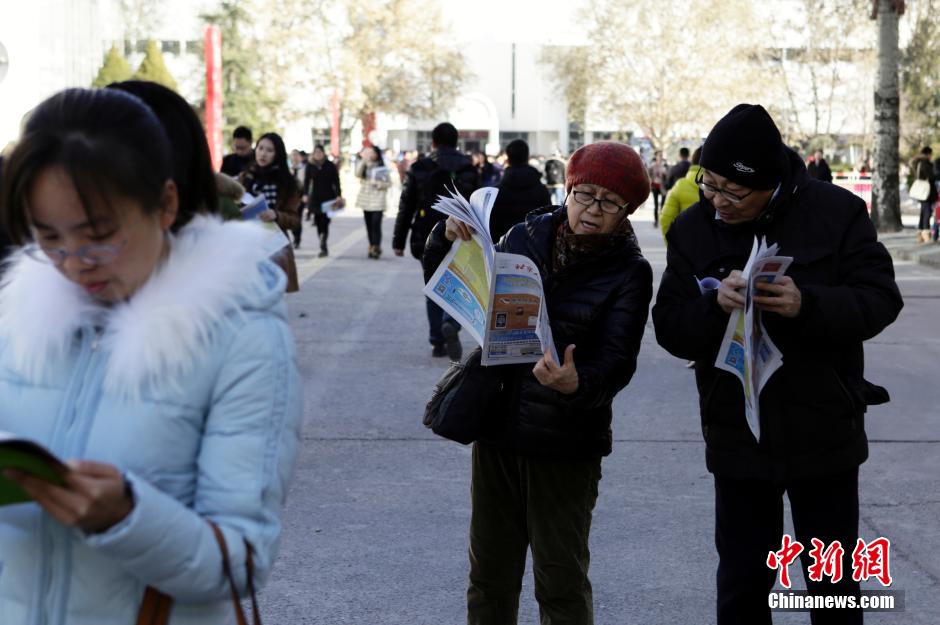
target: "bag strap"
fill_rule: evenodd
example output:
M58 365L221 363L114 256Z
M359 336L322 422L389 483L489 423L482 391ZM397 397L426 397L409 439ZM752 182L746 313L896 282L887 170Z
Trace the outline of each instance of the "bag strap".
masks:
M217 525L211 521L208 521L218 543L222 554L223 570L229 582L237 625L247 625L247 621L240 603L232 571L226 542L223 534ZM247 586L251 596L253 618L253 625L261 625L260 613L258 607L253 580L253 563L251 545L245 540L246 552Z
M152 587L147 587L137 619L137 625L166 625L168 622L170 609L172 604L172 599L167 595L161 593Z
M140 625L167 625L172 604L172 598L148 586L145 592L136 623ZM247 621L239 599L232 571L226 542L223 534L217 525L212 521L208 521L219 546L222 557L223 570L229 583L237 625L247 625ZM250 594L253 614L253 625L261 625L260 615L253 578L253 558L251 545L245 539L247 576L247 588Z

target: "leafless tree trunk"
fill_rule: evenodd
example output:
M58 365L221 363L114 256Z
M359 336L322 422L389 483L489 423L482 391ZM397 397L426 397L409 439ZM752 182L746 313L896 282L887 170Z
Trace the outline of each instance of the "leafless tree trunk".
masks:
M898 73L899 64L898 29L899 14L903 12L903 0L874 0L878 30L878 63L874 96L875 137L872 201L872 219L877 230L881 232L895 232L902 229L900 210L899 179L899 106Z

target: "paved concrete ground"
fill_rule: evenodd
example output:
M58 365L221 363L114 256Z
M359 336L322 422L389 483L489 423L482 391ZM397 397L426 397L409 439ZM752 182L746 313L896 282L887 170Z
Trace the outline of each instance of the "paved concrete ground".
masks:
M469 448L436 438L420 424L424 403L446 363L430 357L418 262L390 256L389 244L394 209L385 223L385 254L380 261L367 260L362 218L356 213L335 220L330 259L314 260L315 235L310 227L300 255L303 290L290 298L291 322L297 338L305 386L306 412L304 446L285 514L282 552L261 600L267 622L280 624L431 625L464 623L469 509ZM692 372L656 345L650 324L644 338L637 375L614 404L614 453L605 460L591 539L596 622L603 625L714 623L713 479L706 473ZM896 588L906 591L907 612L867 616L867 624L934 624L940 616L940 393L936 368L940 362L940 272L909 262L897 262L898 279L907 304L898 322L867 345L867 378L890 389L893 401L868 412L871 457L861 470L861 535L868 540L884 535L892 540L891 563ZM644 252L653 265L657 281L666 260L662 242L645 207L634 219ZM520 623L538 623L529 571L523 590ZM775 623L809 623L808 614L777 614Z

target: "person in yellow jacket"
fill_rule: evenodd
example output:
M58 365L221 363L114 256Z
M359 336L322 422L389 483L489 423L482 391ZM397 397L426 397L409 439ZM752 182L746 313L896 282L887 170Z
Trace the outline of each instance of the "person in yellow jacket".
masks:
M671 189L665 201L660 218L660 225L664 239L674 219L683 211L699 201L699 189L696 183L696 179L701 169L699 162L701 154L701 146L693 152L690 166L686 176L678 180Z

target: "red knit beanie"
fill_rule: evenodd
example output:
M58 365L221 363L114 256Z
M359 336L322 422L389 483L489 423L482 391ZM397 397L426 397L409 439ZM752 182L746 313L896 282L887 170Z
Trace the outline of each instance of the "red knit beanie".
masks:
M627 145L612 141L600 141L579 148L569 159L566 174L566 191L570 192L573 186L579 184L592 184L600 186L619 195L628 203L626 214L632 214L645 202L650 193L650 179L646 167L638 153Z

